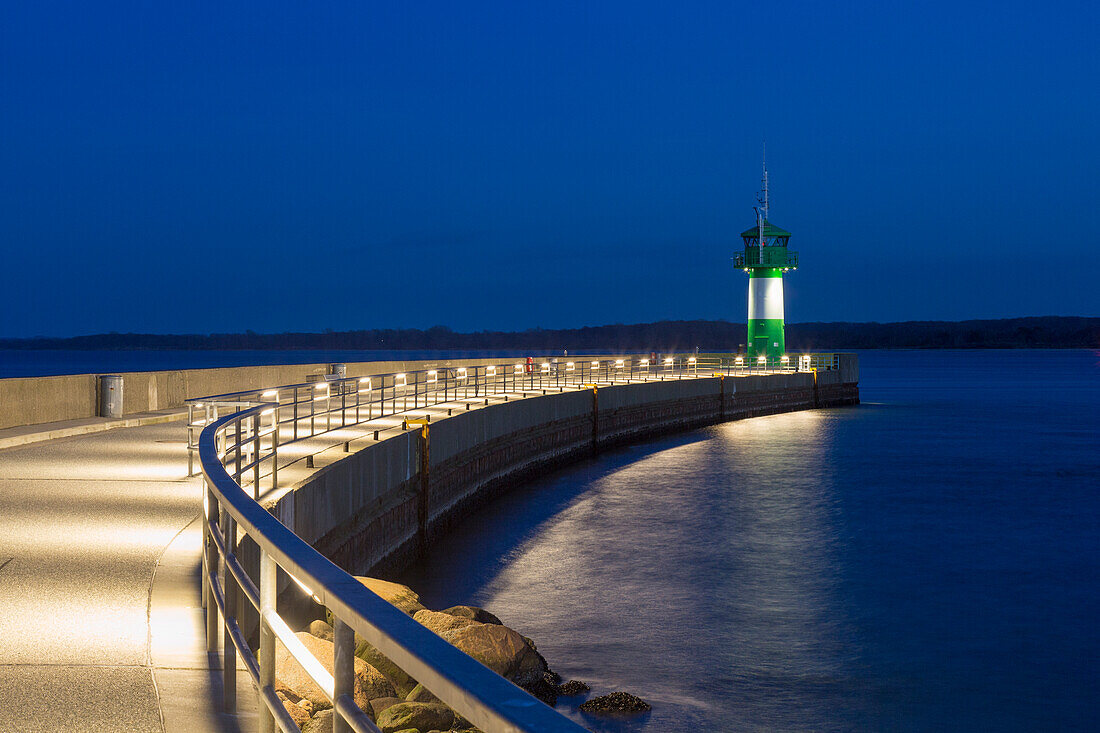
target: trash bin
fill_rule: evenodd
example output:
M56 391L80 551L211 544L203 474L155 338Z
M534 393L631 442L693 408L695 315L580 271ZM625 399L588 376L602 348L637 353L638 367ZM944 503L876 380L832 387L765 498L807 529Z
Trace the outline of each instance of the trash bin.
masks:
M98 375L98 389L99 395L97 416L114 418L121 417L123 413L123 379L121 375Z

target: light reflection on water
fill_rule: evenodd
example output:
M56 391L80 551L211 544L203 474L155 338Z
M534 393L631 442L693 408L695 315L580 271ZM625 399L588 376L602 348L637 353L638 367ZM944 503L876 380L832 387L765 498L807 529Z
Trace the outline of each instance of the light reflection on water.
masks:
M1100 568L1100 456L1100 372L1089 352L1000 353L993 371L988 353L864 355L862 407L805 412L741 421L619 449L540 479L495 501L443 539L405 579L431 608L467 603L485 606L535 641L556 672L591 683L595 695L623 688L653 703L651 715L615 724L577 713L578 699L559 701L559 708L592 729L615 731L911 730L1089 730L1098 716ZM1043 364L1044 381L1035 383L1035 362Z

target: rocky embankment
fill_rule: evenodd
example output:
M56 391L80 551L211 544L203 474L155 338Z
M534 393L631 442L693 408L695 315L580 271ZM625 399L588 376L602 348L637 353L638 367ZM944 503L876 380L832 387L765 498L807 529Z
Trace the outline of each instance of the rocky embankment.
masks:
M550 668L533 641L501 623L497 617L483 609L472 606L457 606L436 612L423 607L416 593L406 586L382 580L360 577L362 584L464 652L553 707L559 696L579 696L590 690L587 684L574 680L563 682ZM354 696L356 704L373 718L382 733L428 733L448 731L477 732L470 723L356 634L356 650ZM332 704L282 644L276 644L277 694L303 733L330 733L333 729ZM296 635L306 648L332 672L334 652L333 629L329 622L317 620ZM606 697L618 696L610 707L600 704L604 698L589 700L584 709L597 713L648 710L647 704L621 692ZM626 706L626 697L637 701Z

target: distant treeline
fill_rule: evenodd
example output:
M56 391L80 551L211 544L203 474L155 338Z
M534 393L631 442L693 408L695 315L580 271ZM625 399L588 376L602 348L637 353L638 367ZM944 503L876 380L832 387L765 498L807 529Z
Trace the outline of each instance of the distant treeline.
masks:
M745 341L744 323L696 320L624 325L620 324L570 329L535 329L517 332L489 332L460 333L441 326L425 329L380 329L317 333L170 335L113 333L67 338L0 339L0 349L27 349L112 350L116 349L257 350L321 349L328 350L508 350L555 351L687 351L698 347L703 351L736 351ZM1033 317L1025 318L952 322L924 321L889 323L804 323L787 325L787 342L789 351L864 349L1100 348L1100 318L1070 317Z

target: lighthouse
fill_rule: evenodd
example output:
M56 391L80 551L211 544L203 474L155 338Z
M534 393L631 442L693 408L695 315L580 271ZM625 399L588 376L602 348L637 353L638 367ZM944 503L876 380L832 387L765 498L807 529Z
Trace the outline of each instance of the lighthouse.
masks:
M797 269L797 253L787 249L791 234L768 221L768 176L765 162L763 166L762 191L754 208L757 225L741 233L745 249L735 257L735 263L749 275L747 327L747 349L750 366L761 365L760 357L764 358L764 364L773 369L787 365L782 361L785 354L783 275L791 270Z

